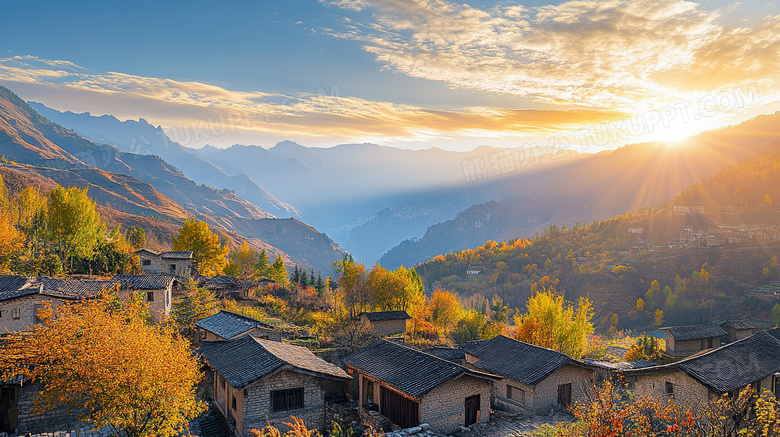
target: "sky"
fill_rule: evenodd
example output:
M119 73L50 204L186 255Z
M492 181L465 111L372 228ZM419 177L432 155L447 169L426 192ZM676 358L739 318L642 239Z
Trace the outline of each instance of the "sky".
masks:
M780 7L775 2L682 1L678 0L476 1L465 3L440 0L334 0L138 2L99 1L53 2L0 0L0 82L26 100L40 102L55 109L113 115L122 120L143 118L164 128L173 139L189 147L226 147L238 143L270 147L283 139L314 147L367 142L412 149L470 150L482 145L502 147L555 146L589 153L653 139L674 144L687 136L778 110L780 104Z

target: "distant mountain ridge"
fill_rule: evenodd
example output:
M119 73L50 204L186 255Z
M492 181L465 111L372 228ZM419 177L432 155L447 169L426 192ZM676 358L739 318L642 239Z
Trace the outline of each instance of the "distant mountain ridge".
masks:
M394 268L401 264L414 265L440 254L476 247L488 240L505 241L520 237L531 237L551 225L571 225L603 219L673 200L683 189L711 175L721 168L751 157L780 138L780 113L758 117L736 126L700 134L687 140L684 144L672 146L657 142L629 145L613 151L603 152L576 160L565 160L561 165L530 174L521 173L501 180L494 186L496 203L478 205L465 210L455 219L432 226L422 238L405 241L382 256L379 263L388 268Z
M89 113L78 114L68 111L63 112L51 109L40 103L30 102L30 107L45 117L97 143L108 144L125 152L142 155L155 155L174 165L185 175L197 183L220 189L230 189L240 196L248 200L272 216L301 218L299 213L292 206L281 201L263 188L245 174L230 174L208 162L195 153L170 139L163 130L148 123L145 119L121 121L110 115L93 116Z
M137 222L155 226L169 237L170 227L159 224L159 220L180 224L188 217L195 216L223 229L223 235L231 241L250 240L255 247L267 249L273 253L283 254L286 259L328 272L331 262L342 258L345 252L325 235L300 222L292 220L279 220L230 190L220 190L196 183L158 156L123 152L112 146L96 144L46 119L6 88L0 87L0 152L5 158L0 167L3 172L18 179L35 180L42 186L51 186L55 183L65 186L89 187L89 193L114 220L123 223ZM260 237L240 237L230 225L244 220L273 223L273 228L288 236L281 240L291 251L286 253ZM295 243L296 237L308 242L322 241L315 256L302 249L303 241ZM150 222L142 217L154 219Z

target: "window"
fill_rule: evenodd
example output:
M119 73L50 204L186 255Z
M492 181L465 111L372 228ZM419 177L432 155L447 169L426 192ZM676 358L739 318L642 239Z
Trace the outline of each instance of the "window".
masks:
M176 264L170 264L169 267L169 269L171 273L175 273L176 271Z
M236 410L237 406L236 396L235 398L234 394L232 397L231 406L233 410Z
M142 261L142 265L145 266L150 266L151 264L151 260L147 259L143 259Z
M200 339L206 339L207 335L207 332L204 330L200 330Z
M670 382L666 382L665 385L665 393L668 395L673 395L674 393L674 384Z
M272 407L274 412L304 408L304 396L303 387L300 388L281 390L271 392L271 399Z
M12 309L12 319L17 320L21 318L21 310L18 308L14 308L16 309Z
M713 338L710 338L706 339L701 339L701 349L709 349L713 348Z
M146 293L146 301L149 302L154 302L154 292L152 291L150 291Z
M0 311L0 320L2 317L2 311Z
M222 379L220 379L221 385L221 386L223 390L226 389L226 380Z
M522 389L507 385L507 398L510 399L515 400L521 403L525 403L525 391Z

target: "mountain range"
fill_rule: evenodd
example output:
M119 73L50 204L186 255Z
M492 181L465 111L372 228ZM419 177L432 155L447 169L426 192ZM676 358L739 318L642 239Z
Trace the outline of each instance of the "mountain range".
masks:
M257 248L281 255L290 263L297 263L326 272L330 271L330 263L343 257L345 252L326 235L299 221L278 219L230 189L219 189L193 181L177 168L157 155L126 152L107 144L97 144L47 119L8 89L0 87L0 152L4 157L0 170L10 178L47 188L55 185L88 187L89 193L101 206L101 213L113 221L127 226L141 224L159 233L158 238L167 240L187 217L197 217L215 227L227 241L236 244L246 240ZM252 236L244 236L236 231L240 229L256 229ZM198 163L197 156L192 155L191 163ZM181 149L181 157L190 152ZM275 232L262 232L273 228ZM200 160L206 167L210 164ZM273 200L270 195L264 198ZM280 208L284 205L277 201Z
M615 150L592 154L545 147L502 149L483 146L468 152L453 152L434 148L416 151L379 146L375 144L348 144L327 148L310 148L287 140L268 148L255 145L236 145L223 149L208 146L197 150L182 147L164 136L164 131L142 120L121 122L112 117L54 111L36 103L35 107L48 117L90 138L137 149L138 137L161 139L149 152L164 154L178 166L216 169L217 179L195 169L202 181L218 189L233 189L235 180L249 184L236 193L280 217L290 217L321 229L357 258L370 263L378 259L384 267L411 266L440 254L478 246L486 241L530 237L549 226L587 223L670 201L686 187L710 175L722 167L749 158L780 137L780 114L762 116L739 125L701 134L678 145L656 142L629 145Z

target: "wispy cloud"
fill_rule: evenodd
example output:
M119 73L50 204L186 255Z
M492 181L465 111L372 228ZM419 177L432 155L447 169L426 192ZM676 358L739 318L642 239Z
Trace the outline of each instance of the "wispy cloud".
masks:
M412 77L444 82L451 86L525 97L548 103L636 112L719 90L754 84L763 90L776 90L780 82L780 16L767 17L750 27L730 28L722 24L724 11L706 11L694 2L679 0L585 0L540 7L505 6L483 9L444 0L320 0L327 4L353 11L360 11L361 20L345 20L343 29L331 32L333 36L356 40L384 66Z
M369 141L389 143L472 138L472 147L492 139L514 139L516 145L528 138L548 135L561 129L575 129L580 126L605 122L625 117L621 112L598 110L521 110L487 107L466 107L456 110L444 110L343 96L336 84L290 96L276 93L235 91L209 84L138 76L114 72L98 73L66 61L49 60L26 56L0 59L0 80L12 88L23 84L26 98L38 100L57 109L108 113L121 117L132 118L145 117L172 130L203 120L222 120L232 117L250 121L234 125L243 142L254 137L254 142L293 139L309 140L309 144L330 144L353 141ZM237 141L237 136L217 138L216 143Z

